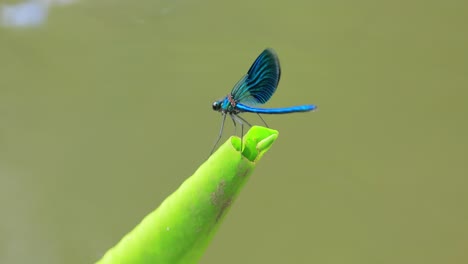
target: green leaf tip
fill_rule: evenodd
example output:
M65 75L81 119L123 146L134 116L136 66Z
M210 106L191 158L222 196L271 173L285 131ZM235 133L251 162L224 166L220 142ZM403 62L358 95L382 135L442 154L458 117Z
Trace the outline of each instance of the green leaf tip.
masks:
M260 159L276 139L278 135L278 131L254 125L243 138L242 144L239 137L232 137L219 147L219 149L202 164L191 177L184 181L178 189L165 199L157 209L150 213L131 231L126 235L96 263L103 264L110 264L117 263L121 264L162 263L197 263L216 232L233 203ZM242 146L242 156L240 152Z
M243 137L242 151L242 155L249 160L253 162L257 161L266 153L277 138L279 133L275 130L264 127L258 126L253 126ZM235 149L240 150L241 146L241 139L238 137L231 137L231 142Z

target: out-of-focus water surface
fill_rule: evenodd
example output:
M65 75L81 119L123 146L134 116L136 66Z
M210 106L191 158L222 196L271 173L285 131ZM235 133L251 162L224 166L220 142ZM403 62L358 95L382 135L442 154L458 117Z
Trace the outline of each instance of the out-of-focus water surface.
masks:
M468 30L468 3L461 1L184 1L33 1L3 1L0 7L0 263L92 263L151 211L205 160L217 135L221 117L210 109L212 101L226 95L264 47L275 47L282 64L282 81L268 107L310 103L320 105L316 113L265 117L270 126L280 131L279 140L264 158L232 209L203 258L201 263L468 263L468 191ZM255 115L244 115L253 123L261 124ZM233 133L232 124L228 123L225 137Z

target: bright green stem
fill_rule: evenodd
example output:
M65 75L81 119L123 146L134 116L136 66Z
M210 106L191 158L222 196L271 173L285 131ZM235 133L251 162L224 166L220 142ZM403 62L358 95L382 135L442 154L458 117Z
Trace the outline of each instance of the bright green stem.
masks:
M129 233L116 245L108 251L98 263L102 264L115 263L128 263L132 264L149 263L197 263L205 250L237 195L248 179L258 161L271 146L278 136L277 131L254 125L244 137L242 156L239 152L241 145L240 137L232 137L226 142L189 178L154 211L148 215Z

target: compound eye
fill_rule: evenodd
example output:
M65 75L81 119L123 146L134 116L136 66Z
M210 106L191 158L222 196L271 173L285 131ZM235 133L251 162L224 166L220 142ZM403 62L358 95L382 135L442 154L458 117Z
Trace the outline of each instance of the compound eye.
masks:
M220 108L220 103L216 101L216 103L215 101L212 105L213 110L218 111Z

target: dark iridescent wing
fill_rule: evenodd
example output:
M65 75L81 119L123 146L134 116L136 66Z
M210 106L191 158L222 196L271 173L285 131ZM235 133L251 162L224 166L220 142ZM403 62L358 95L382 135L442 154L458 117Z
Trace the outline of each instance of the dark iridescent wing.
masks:
M280 79L281 74L279 61L277 56L273 49L265 49L258 57L250 68L246 76L243 77L234 87L231 93L235 101L244 104L250 105L263 104L267 102L275 92Z

